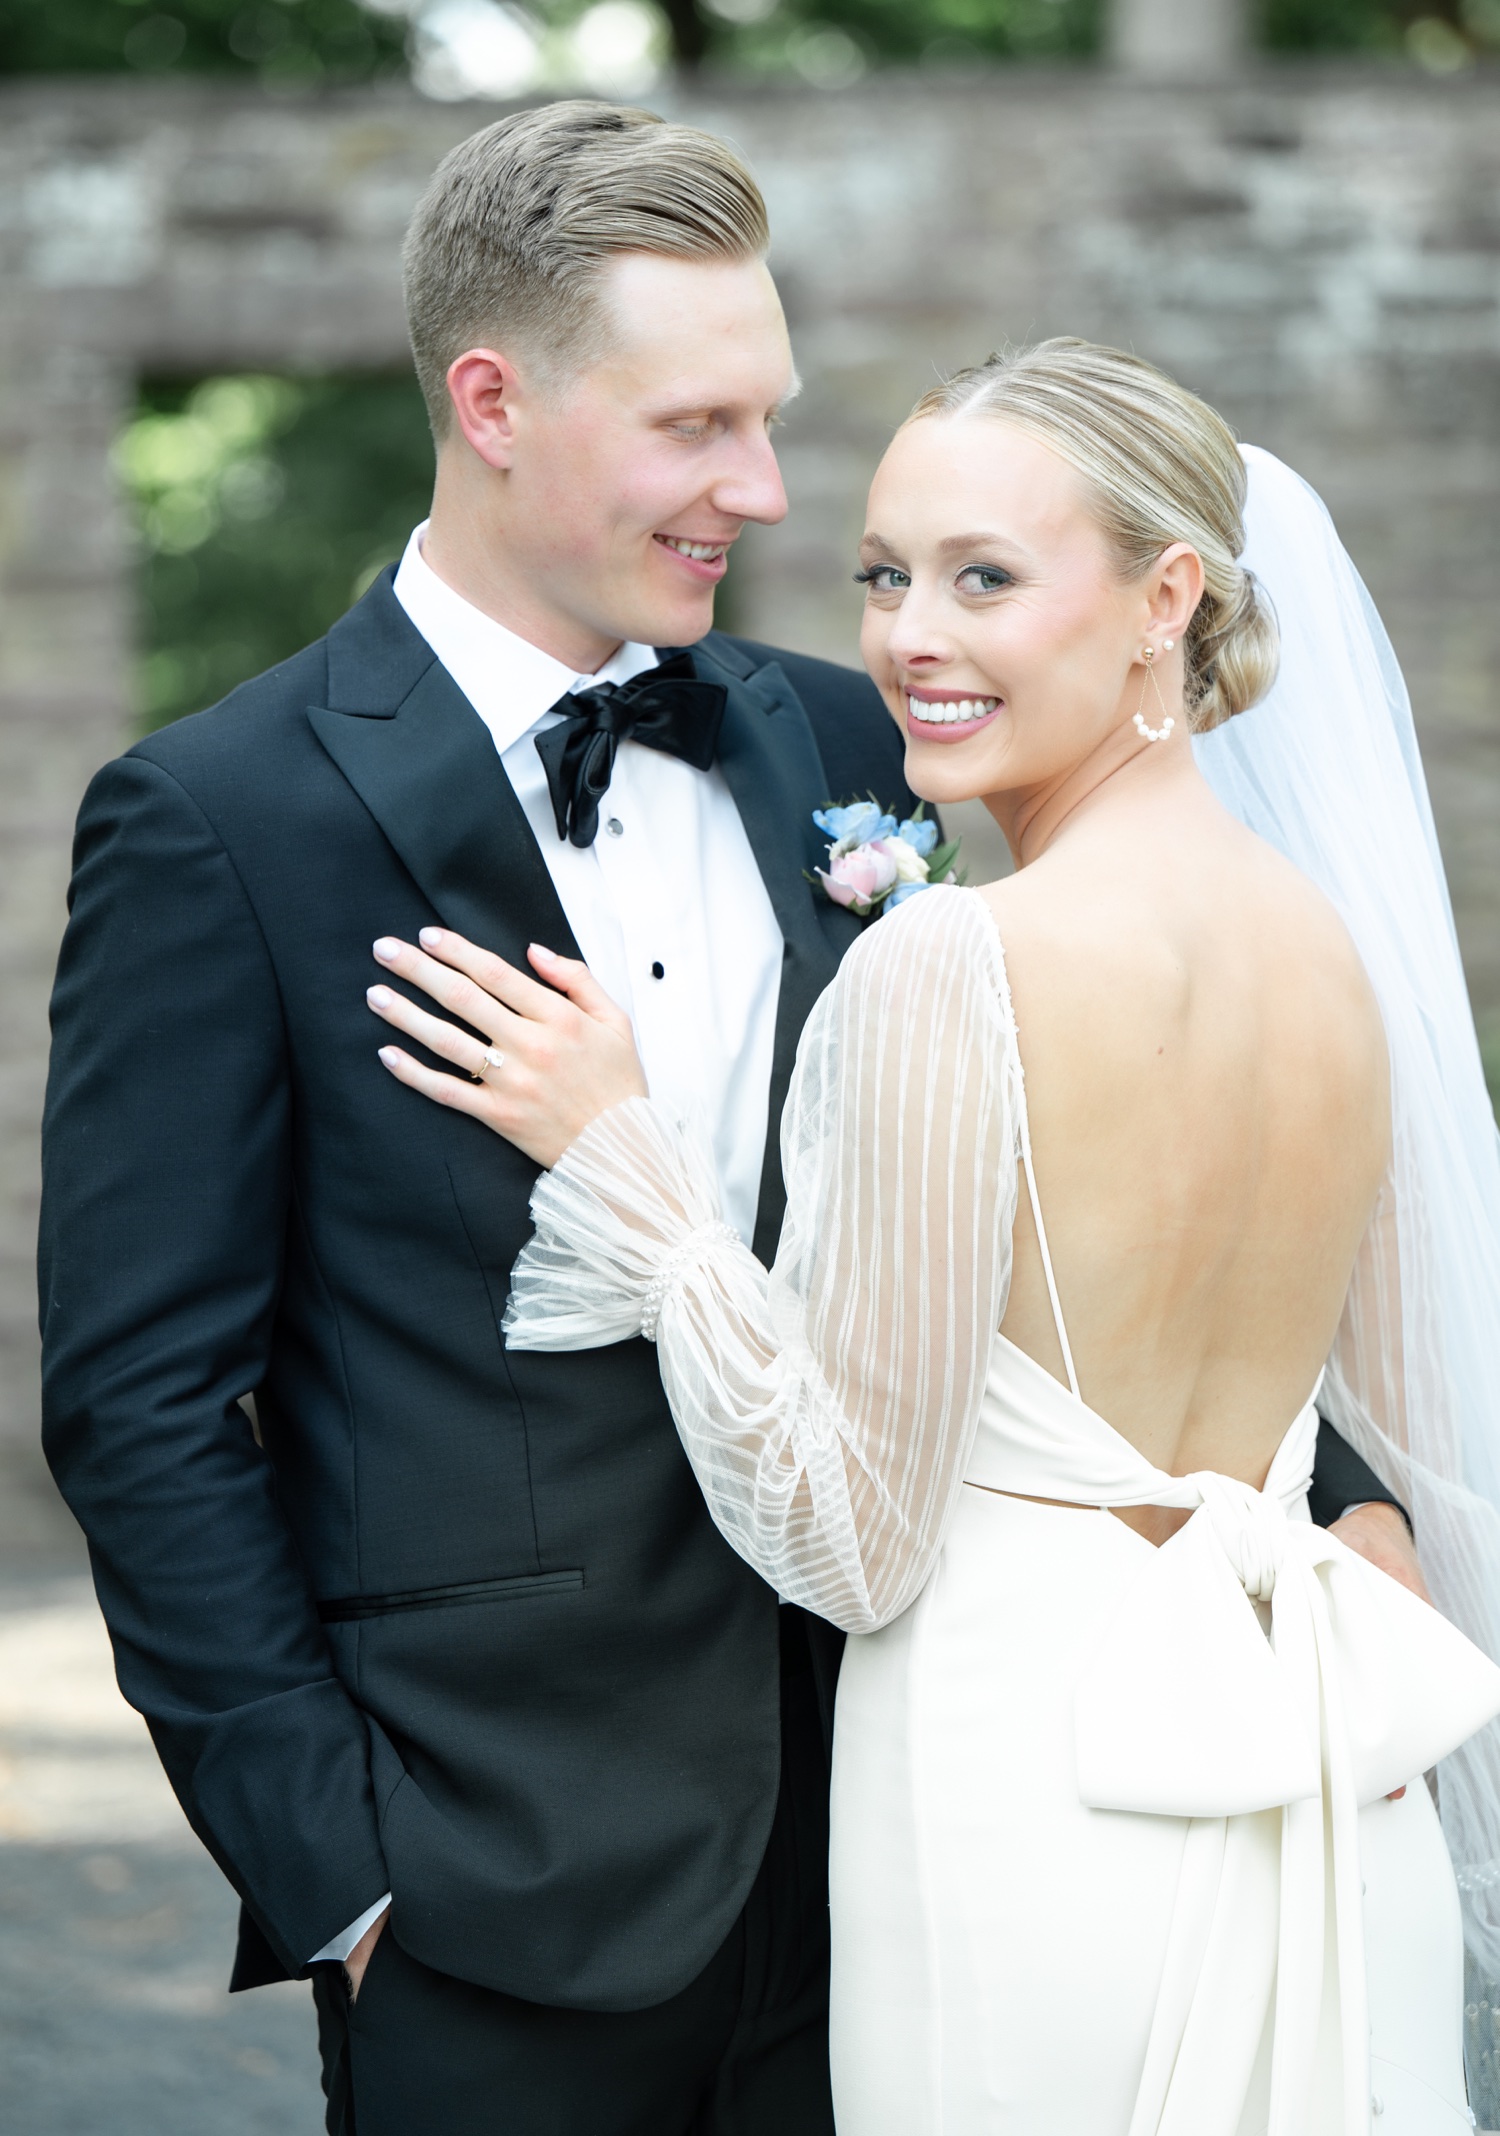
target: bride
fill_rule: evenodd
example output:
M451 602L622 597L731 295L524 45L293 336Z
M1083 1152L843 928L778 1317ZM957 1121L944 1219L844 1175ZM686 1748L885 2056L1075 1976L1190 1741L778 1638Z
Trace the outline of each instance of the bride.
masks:
M984 888L933 887L871 925L807 1025L782 1132L789 1216L769 1273L723 1224L704 1147L650 1104L627 1024L582 967L534 950L540 984L447 935L393 966L494 1041L483 1084L442 1077L391 1047L394 1074L478 1115L546 1166L506 1319L511 1346L560 1349L652 1336L682 1439L722 1532L781 1592L850 1630L836 1713L832 1864L834 2094L841 2136L1166 2136L1418 2136L1465 2129L1460 1897L1423 1771L1439 1762L1446 1835L1465 1872L1475 1956L1495 1967L1499 1673L1448 1619L1495 1650L1494 1390L1500 1358L1495 1150L1405 698L1377 620L1313 493L1150 365L1086 343L1056 340L964 373L920 402L877 470L863 547L864 659L906 735L909 783L938 806L979 795L1008 838L1016 873ZM1307 1521L1317 1399L1412 1507L1441 1616ZM393 996L388 1019L471 1072L476 1039Z

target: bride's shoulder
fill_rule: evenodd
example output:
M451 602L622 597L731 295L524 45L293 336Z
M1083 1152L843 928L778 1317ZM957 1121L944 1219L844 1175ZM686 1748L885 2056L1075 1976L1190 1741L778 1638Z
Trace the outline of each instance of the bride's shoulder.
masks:
M969 947L982 946L987 955L996 941L995 919L987 902L987 892L949 883L930 885L882 912L878 919L870 923L844 962L889 962L916 957L945 942Z
M983 893L956 885L929 886L873 920L842 962L839 984L846 993L878 987L893 1009L967 992L1004 992L1004 963L1001 939Z

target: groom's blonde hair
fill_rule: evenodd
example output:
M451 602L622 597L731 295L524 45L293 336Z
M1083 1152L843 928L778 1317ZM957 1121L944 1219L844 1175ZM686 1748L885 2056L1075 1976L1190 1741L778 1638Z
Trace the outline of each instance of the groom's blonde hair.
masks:
M1056 337L959 372L919 400L909 420L976 413L1002 418L1040 439L1084 476L1096 515L1127 580L1145 574L1167 546L1182 541L1196 550L1203 564L1206 588L1185 635L1187 713L1193 729L1205 731L1257 702L1275 681L1279 647L1274 617L1251 575L1237 561L1244 547L1245 466L1232 431L1216 411L1161 370L1126 352L1071 337Z
M456 357L475 345L493 344L528 361L544 379L570 375L600 357L609 347L610 321L598 287L601 270L616 253L641 252L691 260L738 261L762 257L770 243L764 200L747 166L727 143L706 132L635 109L582 100L565 100L505 118L465 139L441 163L414 211L402 253L410 343L434 434L441 441L452 421L445 374Z

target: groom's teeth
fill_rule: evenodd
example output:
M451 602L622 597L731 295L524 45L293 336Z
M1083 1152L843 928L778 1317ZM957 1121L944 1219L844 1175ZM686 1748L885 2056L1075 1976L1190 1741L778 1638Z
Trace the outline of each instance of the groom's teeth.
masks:
M717 559L724 554L725 544L714 545L690 542L670 537L661 537L665 545L694 560L704 561Z
M968 699L941 701L925 701L909 695L908 702L911 717L924 723L954 723L979 719L994 711L999 703L999 698Z

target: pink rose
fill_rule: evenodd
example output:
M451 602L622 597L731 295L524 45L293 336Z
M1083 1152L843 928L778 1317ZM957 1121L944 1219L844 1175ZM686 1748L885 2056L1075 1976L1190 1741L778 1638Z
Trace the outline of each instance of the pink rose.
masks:
M830 899L861 914L868 912L873 901L888 891L897 880L898 870L896 860L885 848L885 841L862 845L832 858L828 871L819 870L818 874Z

